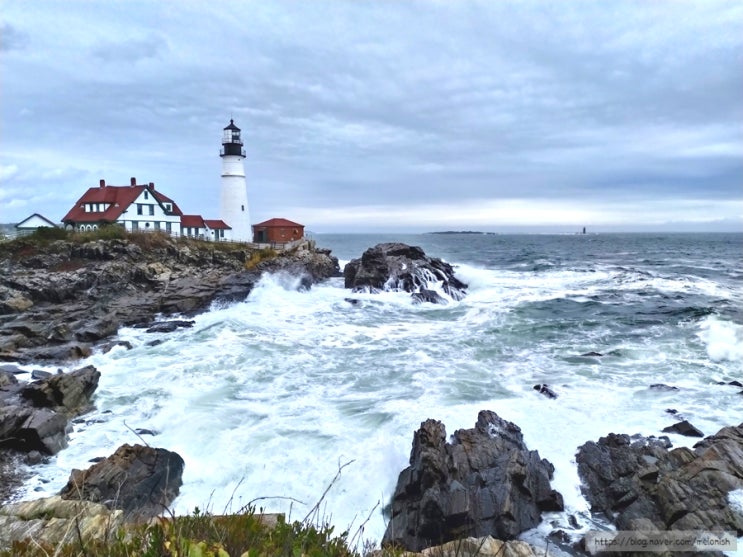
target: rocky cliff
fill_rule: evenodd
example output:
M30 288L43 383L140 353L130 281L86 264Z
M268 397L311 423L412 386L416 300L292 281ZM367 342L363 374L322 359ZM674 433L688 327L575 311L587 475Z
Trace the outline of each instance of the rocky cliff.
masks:
M177 239L161 234L137 234L121 238L80 241L59 240L47 242L22 240L0 244L0 360L21 362L40 361L58 362L86 356L92 344L100 342L115 334L120 326L149 325L158 314L192 314L205 310L215 300L235 301L244 299L264 272L289 272L303 277L302 283L306 286L339 273L338 261L328 250L317 250L310 241L284 252L253 249L247 244L218 244Z

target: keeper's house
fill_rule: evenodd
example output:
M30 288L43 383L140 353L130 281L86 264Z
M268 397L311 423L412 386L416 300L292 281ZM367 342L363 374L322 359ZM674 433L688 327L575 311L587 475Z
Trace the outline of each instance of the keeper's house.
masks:
M155 189L154 183L136 184L136 178L131 178L129 186L109 186L101 179L98 187L89 188L61 220L66 228L82 231L96 230L101 225L117 224L124 227L127 231L162 231L172 235L181 235L217 241L232 240L231 228L221 220L206 220L198 215L185 215L173 200Z
M284 244L304 238L304 225L282 218L273 218L266 221L253 225L253 241L256 243L273 243Z

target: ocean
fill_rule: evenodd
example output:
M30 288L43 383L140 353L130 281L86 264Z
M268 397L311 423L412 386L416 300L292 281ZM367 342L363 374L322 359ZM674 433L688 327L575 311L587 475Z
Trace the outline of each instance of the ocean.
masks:
M447 260L470 288L466 298L443 305L415 304L407 293L354 294L344 289L341 277L302 291L297 277L265 276L245 301L214 308L196 317L194 327L166 334L147 334L141 329L122 329L118 337L134 346L95 354L68 369L92 363L102 372L94 410L73 427L68 448L31 472L24 496L39 497L55 493L64 485L72 468L88 468L91 458L110 455L120 444L140 442L132 430L145 427L157 435L143 437L149 444L177 451L185 460L184 484L174 509L181 514L199 508L218 513L238 509L252 501L257 507L302 519L333 482L320 507L321 516L341 531L363 529L358 538L380 541L385 528L383 509L394 489L399 472L407 466L414 432L427 417L443 421L449 433L474 426L479 410L488 409L521 426L527 445L555 464L554 487L565 496L566 513L552 513L526 538L537 542L557 524L566 526L569 513L585 528L595 527L580 491L574 456L578 446L612 432L655 436L678 419L666 411L672 408L708 435L743 420L741 388L717 383L743 380L743 234L602 234L570 235L425 234L419 235L317 235L317 246L330 248L343 264L379 242L398 241L423 247L427 255ZM552 400L532 389L536 384L547 384L559 396ZM670 433L674 446L691 446L697 440ZM649 387L661 383L676 390Z

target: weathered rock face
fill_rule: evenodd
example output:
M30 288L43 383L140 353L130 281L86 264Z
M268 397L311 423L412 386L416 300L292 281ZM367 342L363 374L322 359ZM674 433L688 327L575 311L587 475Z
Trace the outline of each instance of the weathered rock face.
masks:
M373 290L396 290L415 293L417 301L430 301L436 303L442 301L438 295L433 296L429 293L433 284L440 283L443 291L456 300L463 298L466 293L467 285L456 279L452 266L436 258L429 258L421 248L399 243L385 243L366 250L360 259L353 259L344 267L344 277L345 287L356 291Z
M40 543L51 544L55 546L78 541L78 534L84 541L93 540L113 540L123 523L123 513L117 510L112 512L103 505L84 501L66 501L58 496L47 498L10 504L0 508L0 549L7 548L15 541L20 541L31 538Z
M123 510L126 521L139 521L148 519L163 513L177 496L182 482L182 475L185 463L177 453L160 448L125 444L118 448L114 454L84 471L74 469L67 484L60 493L62 499L91 501L104 504L107 508Z
M18 382L9 384L0 389L0 449L9 449L22 452L38 451L44 454L53 455L66 447L69 419L87 410L92 395L97 387L100 374L94 366L87 366L66 374L59 374L27 384Z
M581 446L577 454L578 470L584 484L584 493L595 512L603 513L621 530L732 530L743 536L743 516L733 510L727 499L729 491L743 488L743 423L735 427L727 427L697 443L693 450L684 447L670 450L667 440L641 438L633 441L629 436L612 434Z
M383 544L394 544L415 551L451 540L472 536L480 537L489 535L506 540L514 539L519 533L538 525L542 511L562 510L562 496L550 487L554 467L536 452L527 450L519 427L502 419L492 411L480 411L475 428L455 431L451 443L446 443L446 430L441 422L428 419L414 435L409 467L401 472L392 501L390 521L383 539Z
M309 243L301 244L293 250L261 263L257 269L245 270L245 262L251 257L248 246L225 251L210 243L186 245L166 236L152 234L152 246L145 249L127 240L101 240L80 245L59 240L47 246L29 246L13 251L11 242L0 245L0 316L0 360L23 362L42 360L60 362L90 355L90 343L97 343L115 334L120 326L148 325L158 314L193 314L207 309L214 300L244 300L264 272L284 271L303 274L306 286L338 274L338 261L325 250L317 250Z

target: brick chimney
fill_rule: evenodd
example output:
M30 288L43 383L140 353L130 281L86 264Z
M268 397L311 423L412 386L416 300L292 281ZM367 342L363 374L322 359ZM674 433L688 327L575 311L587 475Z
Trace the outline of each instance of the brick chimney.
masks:
M104 179L100 179L99 183L99 187L102 188L103 188L107 185L106 184Z
M154 191L155 189L155 184L153 182L149 182L149 188Z
M131 177L130 180L130 185L133 186L131 187L136 186L136 179L135 177Z

